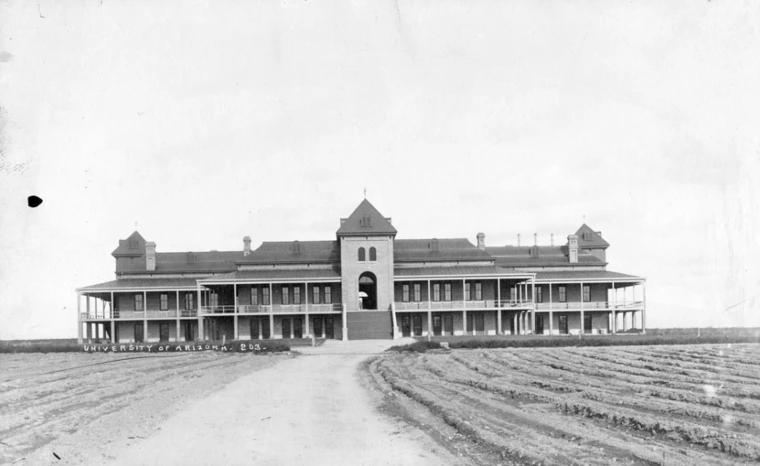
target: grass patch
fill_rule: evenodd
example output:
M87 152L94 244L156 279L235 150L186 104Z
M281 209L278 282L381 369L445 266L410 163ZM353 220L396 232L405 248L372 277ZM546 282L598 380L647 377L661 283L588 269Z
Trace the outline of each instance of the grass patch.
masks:
M78 344L76 339L49 339L47 340L16 340L0 341L0 353L50 353L83 352L85 345L91 348L98 347L117 348L116 352L147 352L143 351L128 350L130 346L153 346L149 352L156 352L159 345L166 352L175 352L177 347L193 346L214 347L221 349L222 341L182 342L115 343L90 343ZM233 340L224 342L228 352L242 352L263 353L286 352L291 351L291 346L311 346L311 339L297 340ZM241 344L246 344L246 351L241 351ZM250 345L257 345L258 349L250 350ZM121 351L121 347L128 348Z
M14 340L0 341L0 353L50 353L73 352L82 352L82 346L78 344L76 339L45 339L41 340Z
M440 349L442 348L441 343L437 341L418 341L411 344L394 346L388 349L388 351L403 352L416 352L423 353L429 350Z

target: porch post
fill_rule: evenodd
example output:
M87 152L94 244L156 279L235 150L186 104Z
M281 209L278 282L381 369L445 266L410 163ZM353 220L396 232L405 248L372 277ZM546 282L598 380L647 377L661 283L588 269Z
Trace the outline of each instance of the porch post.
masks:
M147 298L147 291L143 291L143 338L144 342L148 342L149 333L147 317L147 309L148 305Z
M86 323L87 333L87 340L90 345L92 342L92 324L89 322Z
M427 281L427 287L428 309L428 338L433 337L432 324L432 313L431 294L430 296L431 290L431 283L429 278Z
M89 320L90 316L90 298L87 294L86 297L86 311L87 317Z
M615 288L615 283L613 280L612 285L612 303L611 320L612 324L611 327L611 331L613 335L616 333L616 315L617 295L617 291Z
M582 336L585 332L584 306L584 289L583 282L581 282L580 285L580 295L581 299L580 310L580 333Z
M305 317L304 332L304 336L306 337L310 336L309 313L309 297L310 295L308 286L309 286L308 282L304 282L305 292Z
M553 284L549 283L549 321L550 335L553 335L553 316L552 307L553 309L552 285Z
M81 314L81 294L77 291L77 312L78 334L78 344L83 344L83 332Z
M536 308L535 297L535 275L531 279L531 330L534 335L536 332L536 328L535 324L536 320L535 312Z
M641 283L642 287L642 309L641 313L642 329L642 334L646 334L646 281L642 281Z
M202 299L202 294L201 287L200 283L197 283L197 308L198 330L198 339L201 341L205 340L203 321L202 310L202 305L201 307Z
M110 340L112 344L115 344L116 343L115 334L115 323L113 318L111 318L110 323Z
M238 330L238 305L237 284L233 283L234 306L233 321L234 326L233 333L233 339L238 341L239 337Z
M465 282L466 284L466 279L462 280L463 285L462 292L463 298L462 296L463 305L462 303L463 313L463 335L467 335L467 321L466 304L466 300L465 291L466 287Z
M500 288L500 278L497 278L497 299L496 303L497 315L497 329L496 334L499 335L503 334L502 317L501 303Z

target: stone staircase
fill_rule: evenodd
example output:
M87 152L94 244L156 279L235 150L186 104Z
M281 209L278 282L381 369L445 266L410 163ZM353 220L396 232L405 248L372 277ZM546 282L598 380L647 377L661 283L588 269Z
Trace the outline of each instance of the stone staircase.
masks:
M392 319L390 311L347 311L346 316L348 331L348 340L354 340L387 339L392 339Z

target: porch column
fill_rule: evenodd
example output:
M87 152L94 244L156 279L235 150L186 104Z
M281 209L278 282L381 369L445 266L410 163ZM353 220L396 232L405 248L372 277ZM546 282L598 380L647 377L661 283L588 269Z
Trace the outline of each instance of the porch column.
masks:
M642 307L641 314L642 330L642 334L646 334L646 282L644 281L641 283L642 287Z
M536 331L536 319L535 312L536 308L535 299L535 276L531 278L531 297L530 295L531 303L531 330L534 335Z
M110 323L110 341L113 345L114 344L116 343L115 334L115 323L113 318L111 318Z
M77 313L78 335L78 344L83 344L83 332L81 314L81 294L77 291Z
M175 340L176 342L180 342L180 314L181 316L179 301L179 290L175 290L176 298L176 316L175 314L176 327Z
M147 317L147 309L148 305L147 298L147 291L143 291L143 338L144 342L148 342L149 332Z
M585 332L584 306L584 297L583 282L581 282L580 285L580 295L581 299L580 310L580 333L582 336Z
M612 285L612 303L611 320L612 324L611 327L611 331L613 335L616 333L616 315L617 295L617 291L615 288L615 283L613 280Z
M90 316L90 297L86 295L86 311L87 317L89 320Z
M233 282L233 294L234 302L233 325L234 323L233 338L234 340L238 340L239 333L238 332L238 305L237 284Z
M466 279L461 280L463 284L462 293L462 298L463 304L462 302L463 312L463 335L467 335L467 321L466 304L466 300L465 291L466 287L465 282L466 284Z
M553 306L552 304L553 300L552 295L552 285L553 284L549 283L549 323L550 335L553 335L553 314L552 310Z
M202 293L200 284L198 282L197 287L197 309L198 331L198 338L201 342L205 339L202 312L201 306L202 298Z
M500 288L500 278L497 278L497 299L496 303L497 315L497 329L496 334L499 335L503 334L502 317L501 303Z
M92 324L89 322L86 323L87 333L87 340L90 345L92 342Z
M433 336L432 325L432 316L431 291L431 283L429 278L427 281L427 287L428 309L428 336L429 338Z
M309 297L310 295L308 286L309 286L308 282L304 282L305 296L305 317L304 332L304 336L307 337L310 335L309 314Z

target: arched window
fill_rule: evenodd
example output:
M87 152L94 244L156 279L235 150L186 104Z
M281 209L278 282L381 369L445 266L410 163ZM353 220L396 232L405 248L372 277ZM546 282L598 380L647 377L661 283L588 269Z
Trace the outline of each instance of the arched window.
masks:
M358 261L362 262L366 260L366 257L365 248L361 247L358 251Z
M369 260L372 261L376 261L377 259L376 249L375 247L371 247L369 251Z

